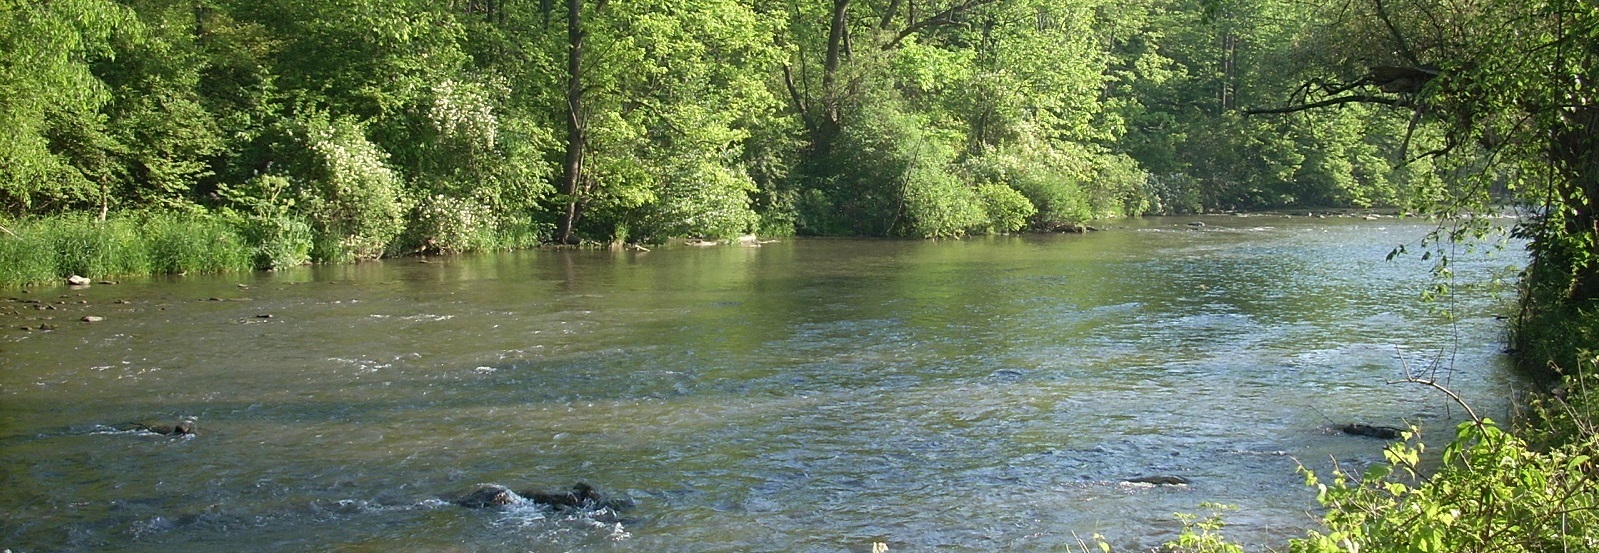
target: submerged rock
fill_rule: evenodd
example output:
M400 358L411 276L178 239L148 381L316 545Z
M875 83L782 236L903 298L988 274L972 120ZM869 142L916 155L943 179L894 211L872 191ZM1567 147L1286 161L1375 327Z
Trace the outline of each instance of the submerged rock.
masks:
M450 500L451 503L470 508L486 508L510 506L529 502L552 507L558 510L596 510L607 509L620 512L631 509L634 505L631 499L624 497L607 497L585 482L579 482L568 491L549 492L540 490L526 490L518 493L505 486L497 484L480 484L465 494Z
M1184 477L1165 475L1152 475L1127 479L1125 482L1139 484L1149 484L1159 486L1169 486L1186 485L1190 484L1190 480Z
M464 507L473 508L499 507L523 503L527 500L505 486L494 484L479 484L477 487L464 495L454 499L451 502Z
M173 424L164 424L160 423L152 424L141 422L130 423L123 428L126 430L141 430L164 435L195 435L197 428L195 421L192 419L186 419Z

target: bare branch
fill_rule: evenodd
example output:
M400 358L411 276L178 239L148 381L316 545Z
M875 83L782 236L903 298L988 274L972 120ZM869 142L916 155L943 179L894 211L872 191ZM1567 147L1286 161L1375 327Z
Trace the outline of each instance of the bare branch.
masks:
M1484 419L1478 415L1464 399L1451 389L1437 381L1436 376L1437 363L1442 363L1441 359L1434 361L1434 377L1420 377L1401 356L1404 373L1403 378L1388 382L1390 384L1405 383L1418 384L1432 388L1442 393L1456 404L1463 408L1474 423L1478 425L1483 424Z
M1399 54L1412 65L1421 65L1410 45L1398 28L1394 25L1382 0L1372 0L1375 6L1377 14L1384 24L1394 41Z
M800 116L807 130L814 131L816 126L813 121L804 97L798 89L795 82L792 69L790 65L784 64L783 69L784 83L789 93L795 110Z
M1482 424L1483 420L1457 393L1445 386L1439 383L1434 379L1417 377L1413 375L1408 375L1404 378L1399 380L1387 382L1390 384L1405 383L1418 384L1432 388L1444 394L1452 401L1464 409L1472 420L1478 424Z
M879 30L886 31L893 22L893 20L901 4L902 0L892 0L887 8L884 12L879 24Z

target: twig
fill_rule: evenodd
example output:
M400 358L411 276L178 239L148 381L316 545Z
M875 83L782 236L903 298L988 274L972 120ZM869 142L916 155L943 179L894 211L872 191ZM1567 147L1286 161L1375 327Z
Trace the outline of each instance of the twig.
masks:
M1315 412L1326 420L1330 423L1336 425L1341 424L1336 421L1332 419L1315 407L1313 406L1309 406L1310 409Z
M1418 384L1432 388L1442 393L1452 401L1464 409L1475 424L1479 425L1483 424L1483 420L1461 396L1446 386L1438 383L1435 376L1431 378L1420 378L1412 371L1402 357L1401 362L1404 367L1404 378L1386 382L1390 384L1405 383Z

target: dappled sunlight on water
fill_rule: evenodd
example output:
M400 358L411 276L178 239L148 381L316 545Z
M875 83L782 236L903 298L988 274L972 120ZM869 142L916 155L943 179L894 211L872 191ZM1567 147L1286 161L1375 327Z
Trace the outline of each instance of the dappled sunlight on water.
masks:
M664 248L650 253L549 251L375 263L234 276L138 280L80 290L32 289L18 300L65 301L49 312L11 301L0 341L0 547L17 551L114 549L136 551L484 551L868 551L875 541L897 550L1059 550L1099 533L1120 549L1149 548L1176 535L1174 512L1200 512L1202 502L1235 504L1227 534L1255 546L1278 545L1314 523L1315 504L1296 467L1360 466L1381 460L1381 441L1337 434L1333 423L1420 424L1440 437L1462 414L1425 387L1387 384L1409 371L1438 375L1486 412L1498 413L1515 381L1504 368L1500 295L1476 292L1425 304L1429 264L1411 256L1384 263L1386 252L1428 232L1424 221L1209 218L1203 228L1160 219L1109 224L1110 230L1082 236L997 237L956 241L789 240L759 248ZM534 507L473 511L443 500L478 483L558 489L579 481L637 500L638 509L613 518ZM1456 258L1461 283L1486 282L1517 253ZM117 430L123 422L196 418L200 435L181 437ZM1124 480L1147 475L1182 476L1192 485L1153 487Z

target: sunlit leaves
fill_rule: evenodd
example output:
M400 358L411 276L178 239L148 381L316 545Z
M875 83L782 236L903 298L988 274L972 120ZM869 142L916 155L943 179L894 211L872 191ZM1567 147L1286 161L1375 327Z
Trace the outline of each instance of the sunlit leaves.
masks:
M93 121L94 111L111 99L106 85L90 71L92 61L112 56L111 38L118 33L136 35L140 29L130 10L116 3L98 0L68 0L44 2L6 0L0 8L0 88L0 142L0 207L15 211L45 207L69 207L91 193L82 189L90 186L73 165L73 160L53 150L49 137L52 113L71 121ZM99 129L88 128L89 134L99 134Z
M1371 551L1527 552L1587 549L1586 536L1599 528L1599 496L1587 471L1572 471L1571 467L1584 465L1597 444L1592 438L1547 451L1536 451L1490 422L1467 422L1459 426L1452 442L1443 451L1443 467L1424 481L1416 477L1421 451L1418 444L1394 443L1385 450L1387 464L1373 466L1358 483L1337 472L1333 484L1321 486L1320 501L1331 508L1325 516L1326 529L1292 543L1292 551L1321 553ZM1308 483L1318 481L1306 470Z

